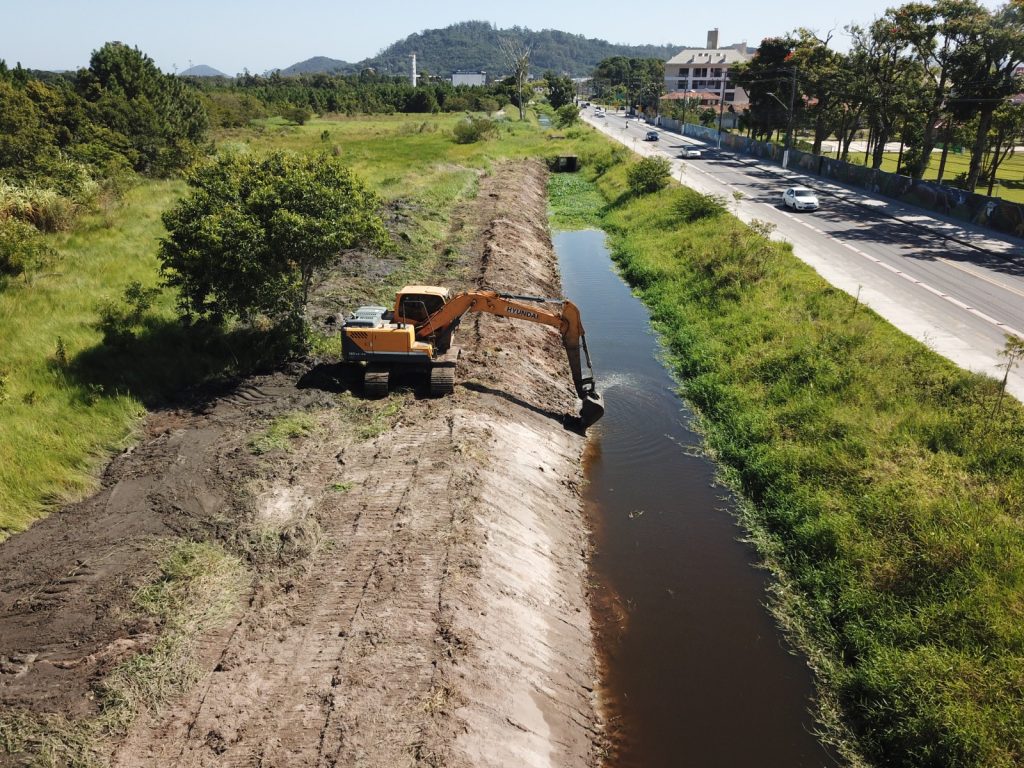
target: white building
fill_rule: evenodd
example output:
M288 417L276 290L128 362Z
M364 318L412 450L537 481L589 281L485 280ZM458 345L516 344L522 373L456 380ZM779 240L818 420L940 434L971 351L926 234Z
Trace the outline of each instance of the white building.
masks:
M723 116L723 127L735 127L736 116L747 108L749 100L745 91L730 82L728 74L731 67L750 61L753 57L745 42L722 48L718 48L718 29L708 31L706 49L685 49L665 63L665 89L667 93L684 92L708 95L707 101L722 102L722 110L732 116L731 107L735 115L731 117Z
M451 81L453 86L465 85L470 86L485 86L487 83L487 73L483 71L456 70L452 75Z

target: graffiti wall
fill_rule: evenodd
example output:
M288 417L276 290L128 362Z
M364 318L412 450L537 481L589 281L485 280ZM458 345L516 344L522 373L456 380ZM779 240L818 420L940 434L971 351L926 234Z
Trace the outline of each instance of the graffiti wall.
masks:
M867 167L797 150L791 150L789 167L807 174L818 176L915 206L939 214L1015 236L1024 237L1024 205L972 193L954 187L927 181L915 181L908 177L871 169ZM739 134L722 133L722 147L743 154L781 163L783 150L778 144L755 141ZM663 120L662 125L687 136L713 144L718 143L718 130L688 123L680 126L677 121Z

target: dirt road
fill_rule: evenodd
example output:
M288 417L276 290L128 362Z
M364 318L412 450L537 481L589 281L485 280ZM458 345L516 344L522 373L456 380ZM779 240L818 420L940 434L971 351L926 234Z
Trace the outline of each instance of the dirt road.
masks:
M298 389L289 373L251 381L238 391L187 410L152 415L139 447L112 462L97 496L61 511L0 546L0 707L85 718L96 713L95 686L120 662L152 646L162 631L132 609L134 594L154 575L154 543L176 538L220 541L233 552L271 536L276 557L268 560L250 554L255 585L229 621L203 635L194 653L199 681L158 713L144 713L124 737L104 745L116 766L584 766L597 764L601 730L595 712L593 650L585 589L587 540L577 495L584 438L563 427L563 416L577 409L559 338L547 328L486 316L464 320L458 341L465 351L455 396L435 401L402 391L375 407L314 388ZM457 226L474 231L469 284L522 293L560 295L557 271L545 224L544 170L537 164L506 165L481 179L480 194L456 215ZM246 446L268 417L298 411L314 417L316 427L287 450L256 457ZM25 756L0 754L0 763L18 764Z

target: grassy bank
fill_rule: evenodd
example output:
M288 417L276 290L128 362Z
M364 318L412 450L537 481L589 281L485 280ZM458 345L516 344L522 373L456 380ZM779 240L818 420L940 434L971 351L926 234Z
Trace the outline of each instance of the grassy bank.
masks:
M83 219L73 232L46 237L58 256L52 268L28 281L14 280L0 294L0 515L0 539L25 527L60 502L82 496L94 487L96 472L110 454L128 443L147 406L158 404L199 383L243 374L273 350L273 341L247 329L184 328L176 319L173 294L163 291L125 337L106 341L99 324L105 307L125 305L124 291L133 280L146 288L159 285L157 241L164 231L159 215L186 191L183 182L140 183L114 210ZM588 130L578 129L562 139L550 139L534 122L503 121L494 140L456 145L450 132L460 116L398 116L314 120L301 127L272 122L219 137L219 145L236 151L261 152L278 149L339 154L385 199L399 237L397 270L365 280L353 275L350 287L366 300L387 300L400 282L422 282L457 255L459 239L447 232L452 211L459 201L475 195L477 177L503 159L580 152L601 144Z
M745 522L779 576L784 607L820 670L824 689L857 739L857 748L878 766L1014 766L1024 763L1024 520L1024 409L1015 401L999 402L995 382L963 371L902 334L845 294L831 288L781 244L773 243L724 212L684 223L696 193L675 187L639 199L627 196L624 169L618 166L596 179L607 205L599 213L619 266L652 312L686 396L700 412L708 443L731 483L746 497Z

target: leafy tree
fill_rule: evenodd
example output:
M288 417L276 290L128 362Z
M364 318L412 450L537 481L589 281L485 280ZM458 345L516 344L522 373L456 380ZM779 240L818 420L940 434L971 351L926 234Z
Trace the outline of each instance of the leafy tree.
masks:
M556 124L560 127L569 127L579 121L579 109L574 103L567 103L558 109L556 113Z
M77 90L91 106L97 121L117 136L122 136L131 151L131 159L136 170L149 173L164 174L191 161L204 137L208 120L197 92L190 86L174 76L162 73L150 58L137 49L116 42L106 44L92 55L89 68L78 73Z
M358 247L383 248L389 239L377 211L380 201L346 166L331 156L310 157L278 152L265 157L225 155L194 169L186 176L192 193L163 216L169 235L161 241L159 255L166 284L178 288L180 309L188 315L207 316L218 321L229 315L248 320L262 314L302 334L304 310L314 281L342 251Z
M597 87L597 98L609 100L624 100L631 106L640 106L646 109L656 109L664 88L664 61L660 59L642 58L630 58L623 56L615 56L601 61L594 70L593 79Z
M787 126L790 120L788 112L789 96L792 87L793 65L790 61L792 53L797 41L789 37L776 37L763 39L751 61L737 66L730 70L730 78L747 92L750 101L748 124L756 137L770 138L772 133ZM795 99L794 106L793 124L798 124L798 116L803 110L803 99Z
M0 169L12 171L15 177L25 177L53 156L54 135L49 126L45 124L42 113L29 97L23 88L18 88L11 82L0 79Z
M549 70L545 74L545 80L547 84L548 92L547 98L551 106L556 110L566 105L572 105L575 98L575 87L573 81L567 76L557 76L554 72Z
M665 187L670 179L671 166L667 158L659 156L643 158L629 167L627 171L627 184L634 195L641 195L655 192Z
M715 110L709 107L699 111L699 118L700 124L705 127L712 127L715 123L717 116L717 114Z
M406 103L404 111L412 113L430 113L439 111L439 106L438 101L432 89L420 87L415 89Z
M955 100L973 103L978 122L972 149L966 187L972 191L978 184L995 112L1004 101L1021 90L1021 79L1016 72L1024 61L1024 10L1019 3L1011 3L992 12L978 5L958 19L953 31L959 42L951 57L951 78L957 93Z

